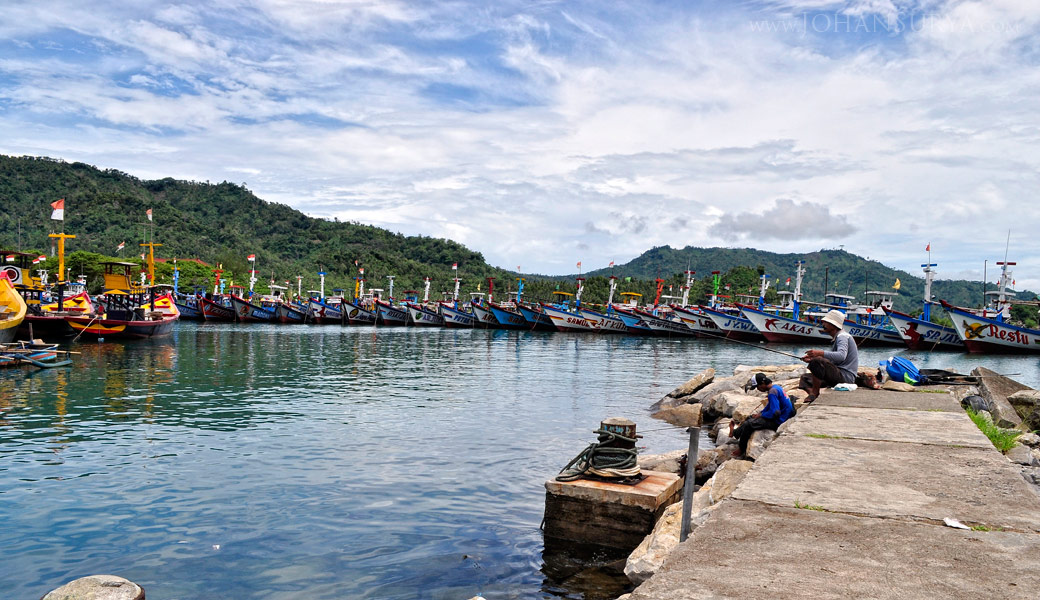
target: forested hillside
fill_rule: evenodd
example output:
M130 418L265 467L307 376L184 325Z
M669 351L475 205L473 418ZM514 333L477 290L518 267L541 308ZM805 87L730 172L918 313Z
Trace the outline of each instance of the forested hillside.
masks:
M396 276L395 290L422 289L423 277L432 277L434 297L453 288L451 263L458 263L463 295L474 290L487 291L486 277L496 277L496 296L517 288L516 273L488 265L481 254L453 241L422 236L406 236L368 225L313 218L287 206L264 201L241 185L165 179L146 181L116 170L56 159L0 156L0 248L51 255L48 233L61 229L78 237L67 244L68 264L74 276L84 272L95 290L100 284L98 261L114 258L141 262L139 243L154 236L158 257L201 260L207 266L180 261L183 288L210 283L212 266L220 264L235 283L247 283L248 255L256 253L261 292L268 281L295 286L297 275L303 275L303 290L317 288L319 270L327 271L326 288L352 289L358 266L364 268L369 287L386 287L388 274ZM681 296L686 269L697 271L697 280L688 298L701 303L711 291L710 271L721 271L729 294L757 291L758 274L768 273L774 282L767 297L774 300L776 290L793 289L795 261L805 260L807 273L803 288L806 300L821 300L824 288L861 297L866 288L890 291L897 277L901 282L896 307L911 312L919 309L924 279L839 250L823 250L807 254L780 254L748 249L706 248L655 247L624 265L587 272L585 302L602 303L607 299L609 275L618 275L618 291L642 293L645 302L655 298L657 277L663 280L664 295ZM961 305L974 306L982 302L982 282L936 281L933 295ZM554 291L575 292L574 278L526 275L525 297L548 301ZM50 220L51 201L66 198L65 223ZM170 283L171 264L158 266L159 281ZM54 271L57 261L51 257L41 265ZM150 224L144 213L153 210L154 219ZM122 241L127 246L120 254L115 250Z

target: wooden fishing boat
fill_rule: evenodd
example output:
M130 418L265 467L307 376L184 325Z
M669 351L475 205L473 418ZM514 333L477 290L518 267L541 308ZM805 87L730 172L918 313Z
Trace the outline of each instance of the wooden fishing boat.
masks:
M641 316L627 309L611 306L611 314L622 320L626 327L628 333L634 335L654 335L654 331L650 326L646 324Z
M444 326L450 328L474 328L475 318L473 314L462 310L456 307L453 303L443 302L439 304L439 312L443 319Z
M698 308L686 306L671 305L672 313L674 318L680 321L699 335L706 337L722 337L723 333L716 324L714 320Z
M156 297L154 302L147 302L134 307L124 302L110 300L103 313L90 317L67 317L66 319L79 336L95 338L128 339L138 339L164 336L170 334L180 314L170 294Z
M969 310L953 306L942 300L941 304L953 320L956 332L968 351L972 353L1013 353L1017 354L1040 353L1040 330L1013 325L1004 320L982 316Z
M439 312L427 306L416 303L407 303L406 308L408 315L410 324L418 326L444 326L444 319Z
M922 312L919 318L887 308L884 309L889 320L901 337L905 345L912 350L965 350L965 346L954 328L936 324L931 321L931 308L938 303L932 302L931 287L936 272L931 268L938 265L929 262L921 265L925 274L925 282Z
M86 291L80 291L68 297L63 296L53 302L45 304L41 303L30 307L19 331L20 335L27 337L49 339L72 336L76 333L64 318L68 316L93 316L95 312L94 304L89 295ZM59 300L61 305L59 309Z
M312 297L308 300L309 318L313 323L326 325L330 324L334 324L338 325L343 323L343 312L341 303L334 305L321 298L316 297Z
M221 322L236 322L236 314L233 308L224 304L225 300L219 296L213 296L211 297L199 297L199 301L204 317L206 321Z
M521 313L516 309L516 305L510 302L504 303L497 303L489 301L486 306L497 322L500 328L511 329L528 329L528 324Z
M345 301L343 302L344 317L349 325L372 325L376 324L378 317L373 303L364 303Z
M628 333L628 328L620 318L586 308L580 308L577 312L596 327L597 332L602 333Z
M176 305L181 314L180 318L184 320L199 321L205 321L205 315L203 311L202 305L197 295L181 294L175 294L174 297Z
M377 299L375 301L377 316L377 324L387 326L406 326L408 323L408 314L405 308L394 305L388 301Z
M65 366L72 363L68 358L68 353L60 351L57 344L47 344L39 342L18 341L18 342L0 344L0 367L34 366L40 368L51 368ZM59 354L65 354L65 359L59 359Z
M812 344L830 343L832 339L825 329L816 322L810 322L756 309L745 305L741 310L744 316L769 343L789 343Z
M255 304L239 296L232 294L228 298L236 315L238 322L242 323L253 322L265 322L269 323L277 320L277 316L275 310Z
M276 320L280 323L285 324L302 324L306 322L308 314L305 308L299 305L284 301L275 305Z
M673 336L692 337L697 336L696 332L681 321L668 319L662 314L655 314L649 310L636 309L631 311L642 318L644 324L651 329L652 335L669 337Z
M10 342L15 339L16 334L27 313L27 305L25 301L15 288L7 273L0 271L0 343Z
M556 331L557 329L552 320L538 305L523 303L516 307L527 323L528 329L536 331Z
M474 327L491 328L499 328L500 326L497 320L491 312L486 306L484 302L482 293L471 293L470 308L474 317Z
M545 315L550 318L556 330L563 332L598 332L598 327L579 312L568 310L558 305L541 304L541 309Z
M741 341L758 342L765 339L759 329L741 312L740 307L713 308L705 305L697 307L714 322L724 337Z

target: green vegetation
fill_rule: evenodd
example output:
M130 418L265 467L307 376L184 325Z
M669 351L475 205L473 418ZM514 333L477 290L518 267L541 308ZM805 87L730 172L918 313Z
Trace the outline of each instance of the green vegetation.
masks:
M986 532L995 531L1004 531L1004 529L1000 527L992 527L985 525L976 525L971 527L971 530L976 531Z
M968 408L967 412L970 418L983 433L988 437L995 447L1003 453L1007 453L1012 448L1016 445L1016 440L1023 432L1015 430L1004 429L999 427L978 412Z
M800 501L796 500L794 504L795 507L801 509L817 511L826 512L830 512L825 508L819 505L814 505L802 503Z
M303 276L303 290L317 288L319 270L327 271L326 288L352 290L358 266L364 267L368 287L387 287L386 275L396 275L395 290L422 289L424 277L432 277L434 297L453 288L452 263L458 262L462 293L487 290L486 278L495 277L496 296L517 289L517 273L488 265L481 254L450 240L419 236L407 236L360 223L312 218L290 207L258 199L242 183L182 181L169 178L145 181L114 169L102 170L86 164L58 159L0 156L0 248L51 255L48 234L63 224L49 219L51 201L66 198L64 230L78 237L67 244L67 261L73 275L86 274L93 292L100 284L98 261L116 259L140 262L140 244L146 237L164 245L156 250L158 257L179 259L182 288L212 285L212 267L222 265L226 278L245 285L250 267L245 256L256 253L261 292L269 281L295 288L297 275ZM769 273L773 282L766 299L775 302L777 291L794 289L785 283L797 260L805 260L808 271L804 286L806 298L820 301L826 279L829 290L857 294L866 288L889 290L898 276L903 284L895 306L908 311L918 306L924 280L837 249L804 254L779 254L748 249L694 248L673 249L668 246L653 248L625 265L588 272L583 300L591 304L606 302L610 275L619 276L618 292L636 292L648 303L656 296L656 279L660 277L664 295L680 296L687 268L698 271L689 299L701 303L712 290L711 270L722 271L722 294L757 293L759 275ZM525 298L549 301L555 291L575 293L573 276L526 275ZM933 288L935 296L972 307L981 300L981 283L937 281ZM158 282L171 283L172 264L157 266ZM144 214L149 207L154 211L154 232ZM42 266L54 272L57 260L49 258ZM1019 306L1020 319L1037 318ZM117 258L116 247L123 241L127 246ZM202 260L203 266L185 259Z
M808 433L810 434L803 434L807 437L821 439L850 439L844 436L825 434Z

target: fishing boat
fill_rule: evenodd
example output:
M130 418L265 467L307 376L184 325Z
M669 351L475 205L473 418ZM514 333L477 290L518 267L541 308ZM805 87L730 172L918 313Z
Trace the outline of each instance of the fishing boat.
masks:
M176 305L181 314L181 319L195 321L205 321L205 315L198 295L179 294L175 294L174 297Z
M59 350L57 344L49 344L38 342L19 341L17 342L0 344L0 367L34 366L38 368L52 368L70 365L72 361L68 359L68 352L64 352L65 359L58 358L63 352Z
M376 298L374 301L377 315L377 324L387 326L406 326L408 323L408 314L406 308L400 307L395 305L390 301Z
M252 302L244 298L245 290L240 286L231 286L232 293L228 297L239 323L259 322L273 322L277 320L277 315L273 309Z
M997 290L985 292L988 300L987 307L981 310L973 310L954 306L945 301L939 301L953 321L955 331L969 353L1011 353L1015 354L1040 353L1040 330L1010 324L1010 310L1015 292L1008 288L1013 279L1009 267L1017 264L1006 260L996 263L1002 268ZM1036 304L1025 302L1021 304Z
M602 333L628 333L628 328L623 320L612 314L611 306L613 302L613 296L616 289L616 276L611 275L609 279L610 283L608 298L606 306L606 312L602 312L591 309L587 307L579 307L577 312L596 327L597 332Z
M429 298L430 292L431 278L427 277L424 280L424 288L423 297L421 301L416 298L409 297L407 291L404 306L408 314L409 324L417 326L444 326L444 319L440 313L436 303L431 303Z
M453 303L443 302L439 304L439 313L442 317L444 326L448 328L470 328L474 327L476 319L473 313L462 310Z
M308 300L309 320L314 323L326 325L331 324L338 325L343 323L343 306L341 302L333 304L330 298L328 301L320 296L313 296Z
M742 312L740 306L719 306L714 308L706 305L701 305L697 307L714 322L724 337L741 341L757 342L763 340L764 336Z
M203 296L198 298L199 303L206 322L236 322L236 312L224 296L214 295L208 297Z
M914 350L933 350L937 349L960 350L965 350L965 346L954 328L936 324L931 321L931 310L934 305L938 305L932 299L931 288L935 273L933 267L938 265L929 262L921 265L925 274L924 298L920 317L916 317L887 308L885 310L889 320L898 332L907 348Z
M528 325L527 321L517 309L516 304L512 302L496 303L488 301L487 308L494 317L500 328L511 329L527 329Z
M276 318L279 323L286 324L302 324L306 322L308 314L305 307L287 301L283 301L276 304L275 309Z
M711 337L722 337L722 332L711 318L697 307L689 306L689 295L692 288L694 271L685 271L687 278L686 283L683 287L680 303L669 304L671 311L669 318L680 322L695 332L698 336ZM716 294L720 281L719 271L713 272Z
M498 322L485 304L484 294L479 292L471 292L470 295L469 307L472 312L474 320L473 327L492 328L499 328Z
M669 337L674 336L695 337L698 333L679 320L672 320L667 318L662 310L663 306L653 309L637 309L632 312L642 318L643 324L650 329L652 335ZM659 314L654 314L653 310L657 310Z
M895 346L904 346L903 339L887 317L886 311L892 308L895 293L877 290L865 292L866 303L857 305L853 296L834 293L827 294L825 303L812 303L815 309L804 312L803 321L816 324L829 310L837 309L845 313L844 330L854 338L859 347L880 346L888 345Z
M25 317L27 310L26 302L14 287L6 272L0 271L0 343L7 343L14 340L18 329Z
M543 303L540 307L542 313L550 319L555 329L562 332L599 332L596 323L590 321L580 313L581 297L584 287L584 278L578 276L576 294L573 295L575 307L571 307L571 293L559 291L553 291L555 303L549 304Z
M65 318L77 333L77 337L84 336L93 338L138 339L164 336L171 333L180 315L171 294L157 295L155 286L148 288L135 286L132 282L131 270L138 267L137 263L111 261L99 263L104 269L103 311L93 316L70 316ZM149 257L149 269L153 267Z
M70 285L74 294L65 298L59 285L59 293L57 298L51 298L55 301L48 303L40 303L30 307L19 331L21 335L32 338L50 339L70 336L76 334L64 317L71 316L93 316L95 312L94 304L87 292L80 287L74 287Z

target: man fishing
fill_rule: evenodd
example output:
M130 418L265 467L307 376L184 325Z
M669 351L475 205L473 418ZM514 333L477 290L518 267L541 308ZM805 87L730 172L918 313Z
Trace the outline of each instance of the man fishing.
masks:
M745 393L753 388L760 392L768 393L766 406L758 413L751 416L733 431L732 435L738 439L740 455L745 455L748 443L754 431L764 429L776 430L781 424L795 415L795 410L791 401L780 384L775 384L763 373L756 373L744 387Z
M819 395L821 387L832 387L841 383L855 383L858 371L858 349L854 339L849 333L843 330L844 314L838 310L831 310L821 319L821 325L833 339L831 346L828 351L814 349L808 350L801 359L808 364L809 373L803 375L799 383L799 388L809 392L806 403L814 401Z

